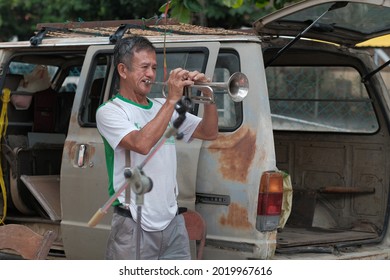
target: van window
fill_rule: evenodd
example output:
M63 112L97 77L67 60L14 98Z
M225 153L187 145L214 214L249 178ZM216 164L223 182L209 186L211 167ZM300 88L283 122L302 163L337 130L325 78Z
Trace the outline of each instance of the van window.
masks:
M267 67L266 73L271 109L274 130L312 131L327 132L372 133L376 132L379 126L371 100L364 85L361 81L359 73L353 67L297 67L286 66L282 67Z
M85 86L82 107L80 111L80 122L81 126L88 127L96 127L96 117L95 117L97 108L102 104L104 98L105 90L106 85L110 87L112 95L115 91L114 83L108 83L108 78L109 71L111 64L112 55L105 53L98 53L95 57L91 66L90 73L89 77Z
M168 78L170 71L177 68L181 68L186 69L190 71L195 71L204 72L208 56L208 50L205 48L194 48L190 49L183 48L179 49L170 49L166 50L166 63L167 67L166 72L166 77L164 77L164 53L162 49L157 49L157 64L159 67L157 68L156 79L157 82L162 82ZM159 98L163 97L163 86L159 85L154 85L149 95L151 97L155 98ZM197 115L198 109L198 105L194 104L193 114ZM196 95L198 94L195 89L192 89L191 95Z
M12 61L9 66L9 73L12 74L27 75L33 72L34 69L38 66L44 65L43 66L47 67L50 80L53 78L59 68L59 67L51 65L37 64L36 64L21 62Z
M218 112L218 122L220 131L234 131L242 123L242 103L234 103L225 90L214 88L213 89ZM196 71L204 72L206 66L208 51L204 48L195 49L193 47L191 50L185 49L172 49L168 50L166 55L167 65L167 73L178 67L192 71L198 70ZM220 83L227 82L229 78L233 73L238 72L240 63L238 53L226 50L219 53L216 64L216 67L211 81ZM156 86L152 86L152 90L149 96L154 97L162 97L162 86ZM157 61L158 65L164 65L164 56L162 50L157 50ZM164 79L163 67L159 67L157 70L157 74L156 81L163 81ZM199 104L194 104L193 114L197 115L198 112ZM193 89L191 95L195 96L200 94L200 91Z
M59 90L59 92L76 92L77 87L81 70L81 66L74 66L70 68L67 75L63 81L61 86Z
M219 131L223 131L223 132L236 130L242 123L242 102L237 103L232 101L226 90L215 88L214 93L218 114L218 119ZM222 82L227 82L231 75L237 72L241 72L239 67L240 63L238 55L236 52L222 51L218 56L215 71L213 77L213 82L224 83Z

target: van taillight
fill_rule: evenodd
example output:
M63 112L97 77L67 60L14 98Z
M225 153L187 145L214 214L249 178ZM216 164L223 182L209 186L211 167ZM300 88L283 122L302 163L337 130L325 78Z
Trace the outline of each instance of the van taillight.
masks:
M268 171L263 173L260 183L259 189L257 211L256 226L257 230L262 231L268 231L275 230L278 226L281 213L282 204L283 196L283 176L281 172L273 171Z

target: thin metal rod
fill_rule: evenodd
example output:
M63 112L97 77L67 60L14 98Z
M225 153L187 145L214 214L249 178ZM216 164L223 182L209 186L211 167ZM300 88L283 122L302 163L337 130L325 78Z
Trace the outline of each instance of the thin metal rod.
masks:
M142 170L143 168L155 154L166 141L170 136L170 134L168 137L168 133L170 129L174 129L175 128L170 128L166 133L165 131L165 136L160 139L158 143L154 146L152 150L143 161L139 166L139 170L140 168ZM173 133L172 134L173 136Z
M136 260L140 260L140 250L141 232L141 223L142 207L143 206L139 205L137 207L137 223L136 240Z
M306 29L301 32L291 41L281 49L266 63L265 64L265 68L266 68L273 62L283 53L293 45L297 41L309 30L326 14L330 11L345 7L348 3L348 1L343 1L339 2L336 2L327 10L311 23Z

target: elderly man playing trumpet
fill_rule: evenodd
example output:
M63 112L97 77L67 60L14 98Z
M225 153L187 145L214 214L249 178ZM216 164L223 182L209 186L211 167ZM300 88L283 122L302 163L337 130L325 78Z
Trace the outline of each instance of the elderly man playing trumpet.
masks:
M119 79L118 94L98 108L96 117L98 129L104 141L109 182L108 186L109 194L113 195L125 182L124 171L126 167L126 153L130 154L130 167L139 166L162 137L167 128L171 126L178 114L175 110L176 103L182 98L183 89L197 82L202 83L210 82L205 75L197 71L189 71L180 68L172 70L166 84L168 91L167 99L152 99L147 96L152 86L150 82L155 80L157 65L155 48L148 39L139 36L120 39L117 43L114 50L114 63ZM177 203L178 187L176 179L176 161L175 138L171 137L155 153L142 170L153 180L153 189L145 194L141 222L139 253L140 259L191 259L189 241L183 216L178 214L178 207ZM113 202L114 212L111 225L111 231L107 245L106 254L106 259L136 259L136 234L137 209L135 201L135 194L131 194L129 203L126 203L125 193L123 193ZM203 119L186 112L186 118L178 130L183 136L183 141L189 141L193 138L208 140L216 139L218 132L218 116L215 103L205 104ZM205 91L203 95L211 95L210 91Z

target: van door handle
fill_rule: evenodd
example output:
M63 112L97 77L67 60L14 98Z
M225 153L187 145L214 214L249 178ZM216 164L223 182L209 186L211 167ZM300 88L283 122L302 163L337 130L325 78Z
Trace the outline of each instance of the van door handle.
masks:
M86 149L86 145L82 144L79 147L78 158L77 163L79 167L82 167L84 164L85 153Z

